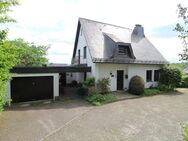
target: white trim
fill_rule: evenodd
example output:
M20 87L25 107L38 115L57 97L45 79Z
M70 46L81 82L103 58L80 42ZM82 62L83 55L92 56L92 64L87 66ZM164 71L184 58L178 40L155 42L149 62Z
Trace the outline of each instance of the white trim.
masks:
M59 96L59 74L57 73L49 73L33 74L18 74L14 73L13 75L12 73L12 78L17 77L32 77L47 76L53 76L53 100L55 100L55 97ZM7 85L7 96L8 100L9 100L8 104L10 105L11 101L9 99L11 99L11 86L10 81L11 81L10 79Z

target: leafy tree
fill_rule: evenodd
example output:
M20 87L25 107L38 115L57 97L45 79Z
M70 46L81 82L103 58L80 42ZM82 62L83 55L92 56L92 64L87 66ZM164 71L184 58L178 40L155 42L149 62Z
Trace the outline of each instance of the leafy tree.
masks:
M183 48L184 46L183 53L180 54L181 60L188 60L188 7L184 7L180 4L178 4L178 16L181 20L181 22L176 24L176 26L174 30L179 33L178 37L182 40Z
M6 98L5 91L7 81L10 77L10 75L9 70L15 65L19 62L18 55L19 50L10 45L6 43L5 42L7 34L7 29L1 29L0 32L0 111L3 110L3 107L6 102ZM0 3L0 24L1 24L9 22L15 22L15 20L8 16L8 12L10 12L12 7L18 4L18 1L14 0L1 0Z
M16 65L19 66L42 66L47 64L48 63L48 59L46 57L48 48L50 47L41 45L36 45L33 43L29 43L25 41L22 39L18 39L11 41L7 41L8 44L16 47L16 48L20 49L19 56L20 62Z
M162 70L161 68L160 74L160 78L159 83L163 85L165 85L169 88L173 88L172 89L179 86L181 81L181 74L180 70L171 68L163 68Z

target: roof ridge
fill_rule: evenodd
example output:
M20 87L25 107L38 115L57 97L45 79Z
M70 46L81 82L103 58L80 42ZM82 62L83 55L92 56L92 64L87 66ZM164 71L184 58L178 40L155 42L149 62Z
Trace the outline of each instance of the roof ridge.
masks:
M117 27L126 29L130 30L134 30L133 29L121 26L115 25L116 24L111 24L104 22L102 22L98 21L85 18L79 17L79 21L81 19L90 21L102 24L104 24Z

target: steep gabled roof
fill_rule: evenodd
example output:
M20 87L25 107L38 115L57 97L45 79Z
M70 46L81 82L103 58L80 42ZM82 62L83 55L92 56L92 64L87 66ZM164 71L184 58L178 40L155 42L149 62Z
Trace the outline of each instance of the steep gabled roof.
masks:
M81 18L79 18L77 32L76 37L73 54L73 58L75 57L78 39L79 35L80 27L82 27L83 33L85 37L88 48L92 58L93 62L97 62L126 63L133 63L152 64L164 64L168 63L164 57L161 54L148 39L144 36L141 38L137 38L137 36L133 35L133 30L128 28L123 27L105 23L95 21L87 19ZM104 49L104 35L106 35L111 38L114 42L120 42L127 43L131 44L132 50L135 57L135 59L125 59L119 59L121 60L111 58L109 59L104 59L103 53Z

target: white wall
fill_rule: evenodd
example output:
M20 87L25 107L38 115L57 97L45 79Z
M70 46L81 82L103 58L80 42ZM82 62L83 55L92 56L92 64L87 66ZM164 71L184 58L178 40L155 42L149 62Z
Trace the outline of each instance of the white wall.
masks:
M92 61L89 49L88 48L85 36L84 37L84 32L82 31L82 27L79 29L81 30L78 38L77 48L76 53L76 57L78 57L78 50L80 50L80 64L87 64L87 66L91 66L91 70L92 68L91 72L87 72L87 77L94 77L95 75L95 65ZM73 80L73 79L79 82L83 80L84 78L84 74L82 73L74 73L72 78L69 79ZM86 45L86 58L84 58L84 48Z
M129 84L130 80L133 76L137 75L143 78L143 79L145 83L145 87L148 88L152 85L152 86L156 86L157 84L157 82L154 82L154 70L158 70L163 66L159 65L145 65L123 64L111 64L97 63L96 66L95 72L96 72L95 76L96 80L101 78L106 77L110 79L110 90L112 91L116 91L117 89L117 70L124 70L124 89L128 89L129 88ZM152 70L152 82L146 82L146 71L148 70ZM109 76L111 71L114 76L114 77ZM128 75L128 79L125 78L126 73Z
M125 76L127 73L128 69L128 65L124 64L111 64L97 63L96 66L96 74L95 76L96 80L102 78L109 78L110 80L110 90L112 91L116 91L117 89L117 70L123 70L124 72L124 88L125 90L128 86L128 79L125 78ZM110 73L112 73L114 76L115 77L111 77Z
M78 83L83 81L84 79L84 73L82 72L83 73L78 72L74 73L75 72L71 73L66 73L69 75L66 75L66 83L68 84L72 83L73 80L76 80Z
M42 73L40 74L12 74L12 78L17 77L32 77L47 76L53 76L53 96L55 101L55 97L59 96L59 74L57 73ZM7 85L7 98L10 99L11 99L11 92L10 88L11 90L10 83L10 79Z
M157 84L157 82L154 82L154 70L158 70L163 66L161 65L137 65L131 64L133 65L129 65L128 68L128 78L129 82L130 80L133 76L137 75L143 78L143 79L145 83L145 87L148 88L151 86L156 86ZM152 70L152 81L150 82L146 82L146 71L148 70Z
M77 48L76 53L76 57L78 57L78 50L80 50L80 64L86 64L87 63L87 59L84 58L84 49L85 45L87 49L88 48L87 45L84 35L84 33L82 31L82 27L79 29L81 29L78 39ZM88 49L86 53L87 55L88 57Z

